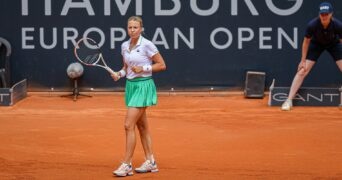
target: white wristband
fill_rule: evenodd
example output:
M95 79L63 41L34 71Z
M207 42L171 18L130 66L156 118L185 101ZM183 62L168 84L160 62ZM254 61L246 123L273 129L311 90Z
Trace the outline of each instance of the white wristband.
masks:
M144 65L143 67L143 71L146 72L152 72L152 66L150 65Z
M120 78L125 77L126 73L127 72L123 69L122 69L118 72L120 77Z

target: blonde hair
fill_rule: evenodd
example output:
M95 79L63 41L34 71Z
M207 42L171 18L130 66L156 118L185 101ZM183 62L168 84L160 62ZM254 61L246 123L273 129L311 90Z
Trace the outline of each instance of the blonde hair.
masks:
M133 16L129 17L129 18L127 22L131 21L135 21L139 22L141 27L143 27L143 21L141 17L137 16Z

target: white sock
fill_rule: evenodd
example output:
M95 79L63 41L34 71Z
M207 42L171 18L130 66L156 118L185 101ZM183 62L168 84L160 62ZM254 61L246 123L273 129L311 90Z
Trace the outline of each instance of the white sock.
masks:
M149 161L150 159L151 163L154 163L155 162L154 157L155 156L151 155Z

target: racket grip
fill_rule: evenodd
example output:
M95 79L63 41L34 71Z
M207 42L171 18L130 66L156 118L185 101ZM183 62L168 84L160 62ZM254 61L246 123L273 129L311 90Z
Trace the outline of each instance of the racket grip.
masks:
M119 74L113 71L113 70L108 67L106 67L106 70L111 74L117 75Z

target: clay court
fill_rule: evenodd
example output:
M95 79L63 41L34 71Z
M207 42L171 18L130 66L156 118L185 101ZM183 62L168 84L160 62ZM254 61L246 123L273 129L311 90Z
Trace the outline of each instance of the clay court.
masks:
M148 110L148 115L151 126L154 149L160 172L151 174L136 174L126 179L342 179L342 110L337 107L295 107L294 111L286 112L280 111L279 107L268 107L267 102L268 98L260 99L245 99L242 94L231 94L205 95L197 94L160 94L158 105ZM70 98L65 98L52 94L31 94L25 99L10 107L0 107L0 179L64 179L117 179L112 176L112 172L119 164L124 154L125 140L123 124L126 110L125 110L123 94L94 94L91 98L81 97L75 102ZM133 165L139 165L144 161L142 149L139 140L134 155Z

